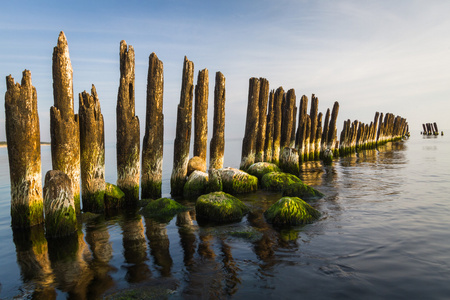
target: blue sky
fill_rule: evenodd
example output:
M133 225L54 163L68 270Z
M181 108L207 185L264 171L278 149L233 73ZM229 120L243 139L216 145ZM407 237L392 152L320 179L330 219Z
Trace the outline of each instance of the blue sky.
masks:
M319 111L325 112L336 101L340 102L339 129L346 118L370 123L376 111L407 117L412 133L419 133L423 122L437 122L441 129L450 129L450 30L450 1L145 1L9 1L2 4L0 15L0 75L4 78L10 74L20 82L23 69L31 70L33 84L37 90L42 140L49 140L49 110L53 102L51 64L53 48L56 44L59 32L64 31L68 40L74 75L75 108L78 109L78 94L95 84L104 116L107 143L115 143L115 112L119 79L119 44L122 39L134 47L136 55L136 111L141 123L142 137L145 122L146 84L149 55L154 51L163 62L165 82L164 92L165 140L173 140L175 135L176 109L180 97L182 64L185 55L194 62L196 78L199 70L208 68L210 76L210 103L209 117L211 130L215 71L220 71L226 76L226 137L231 138L242 138L244 133L249 77L266 77L272 90L282 85L285 90L294 88L298 99L304 94L310 97L313 92L319 97ZM4 103L0 107L0 140L5 140L4 109ZM3 102L7 84L3 78L0 82L0 92Z

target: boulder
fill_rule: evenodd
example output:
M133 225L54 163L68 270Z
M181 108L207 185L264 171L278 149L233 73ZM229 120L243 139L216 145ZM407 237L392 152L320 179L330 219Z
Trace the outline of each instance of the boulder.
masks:
M281 172L280 168L275 164L266 162L258 162L253 164L246 170L249 174L257 177L259 181L260 181L265 174L273 172Z
M258 186L258 178L247 173L237 169L229 167L227 168L219 169L220 176L222 180L223 190L224 192L232 194L236 194L245 193L249 192L256 191Z
M193 156L188 162L187 172L187 176L188 176L193 172L197 170L197 171L206 172L206 161L200 157L196 156Z
M285 188L283 191L283 196L294 197L298 197L305 200L316 199L322 198L324 196L322 193L315 189L303 183L293 183Z
M261 187L266 190L271 191L283 191L289 186L295 183L304 183L296 176L288 173L278 172L271 172L273 173L268 173L263 176L261 182Z
M151 200L146 206L142 208L142 214L146 217L152 218L163 223L168 223L177 213L182 212L188 209L174 200L167 198L161 198L156 200Z
M223 185L221 176L219 171L211 168L208 172L208 185L207 192L209 193L213 192L222 191L223 189Z
M183 195L184 197L190 199L195 199L199 196L205 194L208 187L208 174L204 172L196 170L195 169L189 176L185 185L184 184Z
M307 203L301 199L297 197L283 197L275 203L267 210L263 213L267 221L268 222L278 226L287 225L298 225L311 223L316 220L320 217L320 212L313 208Z
M197 218L209 221L220 223L227 223L240 221L242 218L249 210L246 205L242 203L239 199L231 195L224 192L214 192L204 195L200 196L197 200L195 205L196 213Z
M124 204L124 200L125 194L119 187L115 185L110 183L106 183L105 192L104 197L105 209L117 209L123 206Z

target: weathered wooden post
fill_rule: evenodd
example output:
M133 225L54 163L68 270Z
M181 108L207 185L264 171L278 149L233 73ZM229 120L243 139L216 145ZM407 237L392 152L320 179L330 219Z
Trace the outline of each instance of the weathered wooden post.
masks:
M434 130L434 134L436 135L440 134L439 133L438 127L436 122L433 123Z
M332 154L336 157L339 155L338 150L336 146L336 123L339 110L339 103L336 101L333 106L330 122L328 132L328 139L327 137L328 144L327 148L331 150Z
M80 211L80 130L78 115L74 113L73 78L73 72L70 59L68 45L66 38L62 30L59 35L57 45L54 49L52 66L53 82L54 106L51 107L50 112L51 145L52 161L52 166L53 170L59 170L68 175L72 183L75 208L78 214Z
M296 136L296 146L298 150L299 158L300 162L304 161L306 152L305 154L306 147L305 142L307 133L306 129L307 117L307 112L308 100L307 96L303 95L300 100L299 114L298 112L299 117L298 128Z
M105 158L104 135L104 122L97 93L94 85L92 85L91 95L85 91L79 94L80 139L81 167L81 183L82 189L83 211L94 212L100 212L104 211L104 197L106 184L104 175L105 171Z
M195 87L195 100L194 123L194 148L193 152L194 156L200 157L206 165L207 143L207 135L208 131L207 120L208 107L209 85L209 77L207 68L202 70L198 72L197 83Z
M264 151L265 145L266 136L267 116L267 111L269 92L269 84L268 80L264 78L260 78L260 88L258 104L259 108L259 114L258 121L259 119L258 131L256 139L256 147L255 162L263 162L265 157Z
M217 72L215 80L214 103L214 112L213 129L213 133L212 138L210 142L210 158L209 169L219 169L223 168L224 158L225 134L224 135L225 127L225 99L226 94L225 85L225 77L221 72Z
M6 117L5 122L11 186L11 224L13 228L27 228L44 222L41 171L40 131L37 104L37 95L35 87L32 86L30 71L24 69L21 84L15 82L11 75L6 77L5 110Z
M273 149L274 123L274 91L272 90L269 94L268 112L266 118L266 134L264 152L264 161L268 162L272 162L273 153Z
M317 157L316 159L315 154L316 153L315 146L315 142L317 127L318 102L318 98L313 94L312 95L311 101L310 116L311 121L310 136L309 156L309 160L315 160L319 158Z
M317 116L317 124L315 141L314 152L314 156L315 160L319 160L321 152L321 146L320 148L321 143L322 131L322 118L323 114L320 112Z
M280 164L280 169L284 171L285 172L293 174L297 176L299 175L299 157L297 149L289 147L285 147L282 151L280 157L279 166Z
M329 125L330 115L330 109L328 108L326 112L325 117L322 135L321 144L321 158L323 158L323 152L324 154L327 147L327 142Z
M259 120L259 103L260 83L260 79L252 77L249 81L249 87L248 100L246 122L245 132L243 140L242 149L241 161L240 165L240 169L245 170L252 164L255 162L256 146L256 137L258 132Z
M135 115L135 57L134 50L132 46L127 47L127 44L123 39L120 43L120 82L117 101L116 112L116 120L117 128L116 133L117 139L116 143L117 165L117 185L125 194L125 201L126 205L135 205L139 199L140 161L140 125L138 116Z
M285 97L284 104L282 107L282 116L281 133L281 137L280 146L281 150L286 147L290 147L292 134L292 131L296 129L292 128L293 125L295 123L293 122L296 98L294 89L289 89Z
M145 133L143 141L142 156L142 176L141 187L142 185L141 195L142 199L157 199L161 197L162 174L163 156L164 128L163 101L164 80L163 69L163 64L158 58L154 52L149 57L149 63L147 83L146 110L146 120Z
M284 95L284 91L282 87L279 87L276 91L274 95L274 129L273 142L273 146L272 163L278 164L279 162L281 142L281 135L282 113L282 106Z
M44 195L45 226L46 230L46 237L53 238L61 237L73 234L77 229L77 221L71 180L66 174L58 170L52 170L47 172L43 191Z
M183 67L182 85L181 89L180 102L178 106L176 136L174 143L174 152L173 169L171 177L171 196L182 196L187 173L187 167L189 159L190 141L191 136L192 114L193 86L193 80L194 64L185 57Z
M307 114L305 117L305 127L304 134L305 132L304 145L305 145L303 159L305 161L309 161L310 159L310 139L311 123L311 119L309 115Z

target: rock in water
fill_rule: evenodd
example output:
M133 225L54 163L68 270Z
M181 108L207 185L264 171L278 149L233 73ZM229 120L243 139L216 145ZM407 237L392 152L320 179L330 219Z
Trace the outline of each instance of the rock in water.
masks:
M11 186L11 224L13 228L27 228L44 222L41 171L41 162L39 120L37 106L37 93L31 82L31 72L25 69L21 83L14 83L14 79L10 75L6 77L5 110L6 119L5 122Z
M246 205L242 203L239 199L231 195L224 192L215 192L201 196L198 198L195 206L197 218L198 218L219 223L224 223L235 222L240 221L245 214L249 211Z
M232 194L237 194L251 192L256 191L258 186L258 178L247 173L237 169L233 168L224 168L219 170L220 176L222 180L223 190L224 192Z
M187 170L187 176L188 176L193 172L197 170L197 171L206 172L206 161L200 157L198 156L194 156L189 160Z
M58 170L52 170L47 172L43 191L44 193L44 203L45 219L46 237L53 238L61 237L73 234L77 229L77 223L71 179L64 173Z
M126 43L123 39L120 43L120 82L119 86L116 110L116 118L117 128L116 133L117 139L116 143L117 165L117 185L126 195L126 201L129 206L133 206L137 204L139 197L140 165L140 128L139 119L135 114L135 57L134 50L132 46L127 47Z
M122 208L125 204L125 194L119 187L115 185L110 183L106 183L104 198L105 208L106 210L117 209Z
M263 176L261 182L261 187L266 190L273 191L281 191L285 189L289 186L295 183L302 183L302 181L296 176L291 174L280 172L271 172L273 173L268 173Z
M280 168L275 164L266 162L258 162L253 164L249 167L247 171L249 174L257 177L259 181L260 181L265 174L273 172L281 172Z
M159 199L150 201L142 210L142 214L146 217L153 218L164 223L168 223L174 216L176 214L180 212L186 211L188 209L174 200L167 198L161 198Z
M289 185L283 189L283 196L296 197L298 197L305 200L316 199L322 198L324 196L322 193L315 189L303 183L298 182Z
M184 184L184 189L183 196L186 198L191 199L195 199L200 196L200 195L205 194L208 188L208 174L204 172L196 170L189 175L189 176L185 185Z
M52 154L52 166L53 170L59 170L68 175L72 183L76 212L80 214L80 128L78 115L74 113L73 76L73 72L70 59L67 40L62 30L59 36L57 45L54 49L52 66L53 82L54 105L50 109L51 152Z
M283 197L269 208L268 210L264 212L264 216L268 222L278 226L289 225L298 225L311 223L316 220L320 217L320 213L303 200L297 197Z

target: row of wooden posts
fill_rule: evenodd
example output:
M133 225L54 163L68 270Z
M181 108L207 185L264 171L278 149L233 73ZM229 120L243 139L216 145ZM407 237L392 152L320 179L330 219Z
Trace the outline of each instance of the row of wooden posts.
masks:
M439 135L439 132L438 127L436 122L432 123L428 123L422 124L423 128L423 132L421 132L421 134L426 135ZM442 130L441 135L443 135L443 131Z
M74 114L73 75L66 36L61 31L53 55L53 81L54 103L50 110L51 149L53 170L46 174L44 190L41 181L40 134L36 89L31 85L31 71L24 70L21 84L15 83L11 75L7 76L7 89L5 96L6 130L11 182L11 206L12 226L21 228L28 227L44 222L45 211L46 234L62 235L63 228L47 228L47 219L54 224L72 223L75 227L76 217L81 211L80 197L83 203L83 211L98 212L105 210L108 185L105 181L105 161L104 124L99 98L94 85L89 93L85 91L79 94L79 114ZM123 40L120 44L120 81L117 102L117 185L125 194L125 206L136 206L139 199L139 186L142 199L156 199L161 197L164 130L163 101L163 64L154 53L150 54L147 84L147 102L145 130L142 148L142 165L140 154L140 129L139 120L135 113L134 87L135 83L135 62L134 49ZM173 169L171 180L171 193L173 197L182 196L189 158L193 96L193 63L185 57L180 102L178 110ZM225 76L217 71L214 95L214 119L213 134L210 146L210 168L223 168L225 112ZM208 89L208 69L200 70L195 91L195 102L194 155L202 159L206 167Z
M376 112L373 123L367 124L356 121L345 120L338 142L336 124L339 107L339 103L335 102L331 112L328 108L322 124L323 113L318 112L318 98L313 94L311 98L310 114L307 114L308 102L307 96L303 95L300 100L300 106L297 111L295 91L291 89L285 93L282 87L269 91L269 81L264 78L250 78L249 83L249 90L245 134L243 139L242 154L240 168L244 170L256 162L272 162L280 165L283 170L296 174L299 170L299 163L306 161L323 159L327 163L334 157L346 155L358 150L374 148L378 145L384 144L390 141L397 140L409 134L409 128L406 119L389 113L385 114ZM296 126L297 112L298 110L298 126Z

